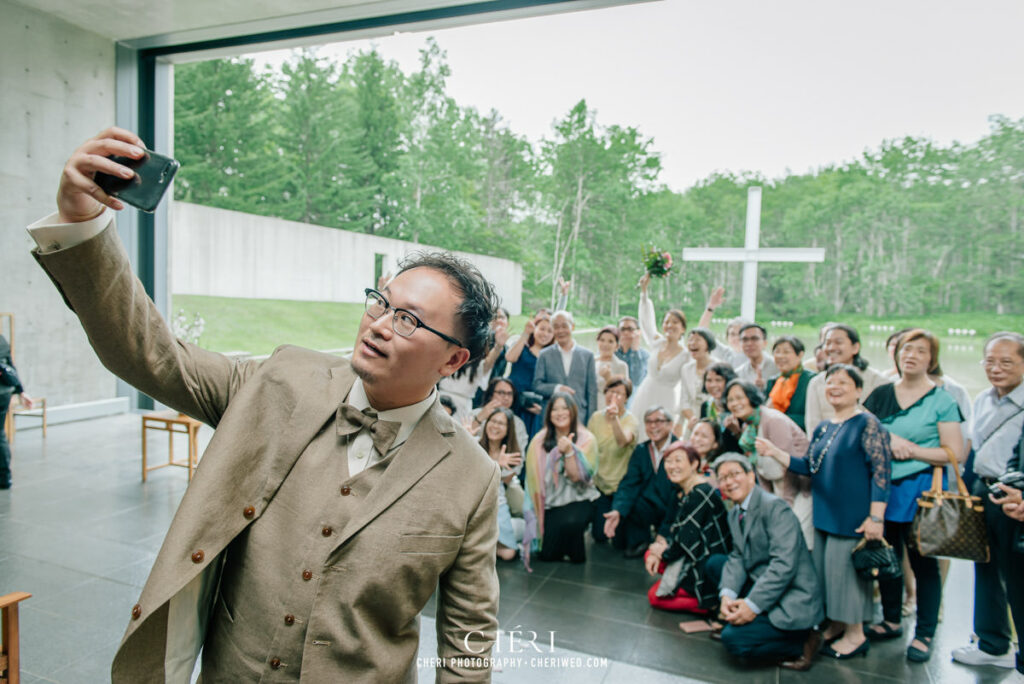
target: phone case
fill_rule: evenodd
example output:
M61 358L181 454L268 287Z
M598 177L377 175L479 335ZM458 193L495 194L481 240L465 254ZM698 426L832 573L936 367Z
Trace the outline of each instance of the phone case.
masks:
M118 156L108 157L113 161L133 169L136 173L130 180L100 172L95 173L95 183L109 195L146 212L153 212L163 197L180 166L179 162L169 157L147 150L145 156L139 160Z

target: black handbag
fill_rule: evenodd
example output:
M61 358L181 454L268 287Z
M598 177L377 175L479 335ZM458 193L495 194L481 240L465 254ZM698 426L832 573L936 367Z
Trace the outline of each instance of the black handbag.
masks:
M868 540L863 537L852 552L852 561L857 574L863 579L869 580L894 579L902 576L901 564L890 544L884 540Z

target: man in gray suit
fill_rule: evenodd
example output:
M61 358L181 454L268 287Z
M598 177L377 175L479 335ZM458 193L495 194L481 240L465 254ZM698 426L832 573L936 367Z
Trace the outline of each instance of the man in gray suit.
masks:
M748 460L740 454L727 453L713 463L721 490L734 504L728 518L734 544L730 556L716 555L708 559L706 568L710 581L719 581L722 617L728 623L720 633L720 639L731 655L762 659L777 659L781 668L808 670L821 643L821 635L812 628L824 618L822 595L811 556L804 541L797 517L784 501L756 486L754 472Z
M552 316L552 325L556 344L552 345L541 352L537 361L533 382L533 391L541 395L547 400L557 390L573 395L579 408L580 423L586 424L597 405L597 380L594 356L592 352L576 344L572 335L574 328L574 319L569 311L559 310Z

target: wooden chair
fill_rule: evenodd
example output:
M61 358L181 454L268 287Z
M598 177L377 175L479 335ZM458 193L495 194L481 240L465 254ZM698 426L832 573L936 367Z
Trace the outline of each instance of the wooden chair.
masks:
M20 404L20 402L16 397L12 397L12 401L7 414L5 430L10 445L14 444L17 424L13 416L27 416L41 419L42 436L45 440L47 433L47 403L45 397L33 398L34 407L30 409Z
M24 600L30 598L31 594L23 592L15 592L0 597L0 614L2 614L2 632L0 632L0 684L17 684L20 680L19 636L19 603Z
M171 410L142 414L142 481L145 482L149 471L170 466L186 467L188 471L188 478L190 482L198 460L198 432L202 423L184 414ZM168 433L168 462L153 466L147 466L147 443L146 434L147 430L164 431ZM174 434L186 434L188 441L188 459L183 462L174 460Z

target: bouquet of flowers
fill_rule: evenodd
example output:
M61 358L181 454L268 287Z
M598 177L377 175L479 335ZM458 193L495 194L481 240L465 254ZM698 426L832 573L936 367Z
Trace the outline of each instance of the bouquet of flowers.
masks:
M643 261L647 273L654 277L664 277L668 275L672 269L673 261L671 254L667 251L662 251L652 246L647 248L643 253Z

